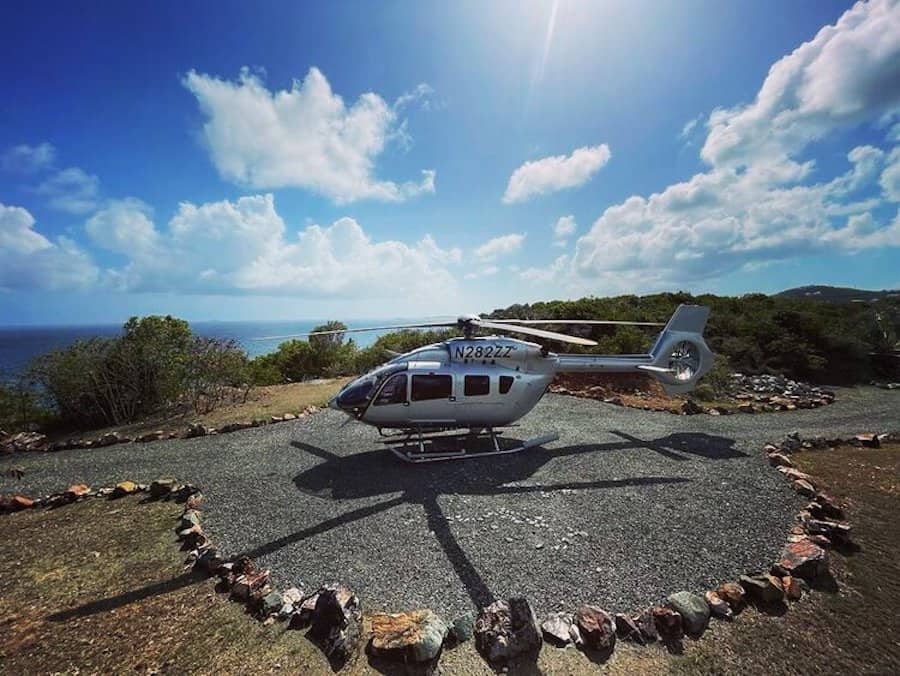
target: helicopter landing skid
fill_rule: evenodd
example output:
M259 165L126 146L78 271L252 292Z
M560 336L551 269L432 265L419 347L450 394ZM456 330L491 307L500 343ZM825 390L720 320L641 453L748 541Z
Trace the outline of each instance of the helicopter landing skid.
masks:
M552 432L520 442L513 446L504 448L499 438L502 433L490 428L477 432L468 432L453 434L428 434L418 431L383 441L395 455L404 461L412 464L512 454L558 440L560 433ZM489 441L487 448L461 448L459 442L467 440L472 444ZM440 449L435 446L442 441L453 441L454 449Z

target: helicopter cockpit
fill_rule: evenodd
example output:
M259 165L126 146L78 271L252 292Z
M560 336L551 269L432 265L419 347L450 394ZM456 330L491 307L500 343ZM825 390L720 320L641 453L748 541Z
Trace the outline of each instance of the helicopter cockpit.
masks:
M408 362L392 362L382 366L371 372L347 384L329 403L330 407L350 412L357 415L365 409L374 394L388 377L396 373L407 370Z

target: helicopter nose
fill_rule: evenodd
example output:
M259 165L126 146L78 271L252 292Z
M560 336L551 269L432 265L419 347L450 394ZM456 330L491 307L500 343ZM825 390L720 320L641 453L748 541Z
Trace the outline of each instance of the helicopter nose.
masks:
M341 410L339 405L338 402L338 398L339 397L335 396L330 399L328 403L328 407L335 410Z

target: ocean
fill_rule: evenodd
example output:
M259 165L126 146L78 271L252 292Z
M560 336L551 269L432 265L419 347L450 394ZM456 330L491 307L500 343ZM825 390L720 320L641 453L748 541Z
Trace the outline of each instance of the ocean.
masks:
M66 347L76 341L97 337L111 337L121 334L121 324L109 325L6 327L0 327L0 380L6 380L21 372L34 357L55 349ZM250 357L274 351L286 338L279 337L291 334L304 333L325 322L321 320L313 321L278 320L274 321L208 321L192 322L191 327L195 334L210 337L234 339L245 349ZM411 320L388 319L345 322L349 328L407 323ZM363 347L370 345L380 336L389 331L374 331L347 335Z

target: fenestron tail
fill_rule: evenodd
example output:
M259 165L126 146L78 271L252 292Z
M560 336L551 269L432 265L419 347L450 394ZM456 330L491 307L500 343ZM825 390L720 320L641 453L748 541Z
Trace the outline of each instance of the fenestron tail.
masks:
M594 355L580 354L558 355L556 369L562 372L584 372L603 373L644 372L656 378L668 394L684 393L693 389L700 378L712 368L714 357L704 341L703 333L709 314L709 308L696 305L680 305L659 335L650 353L639 355Z

